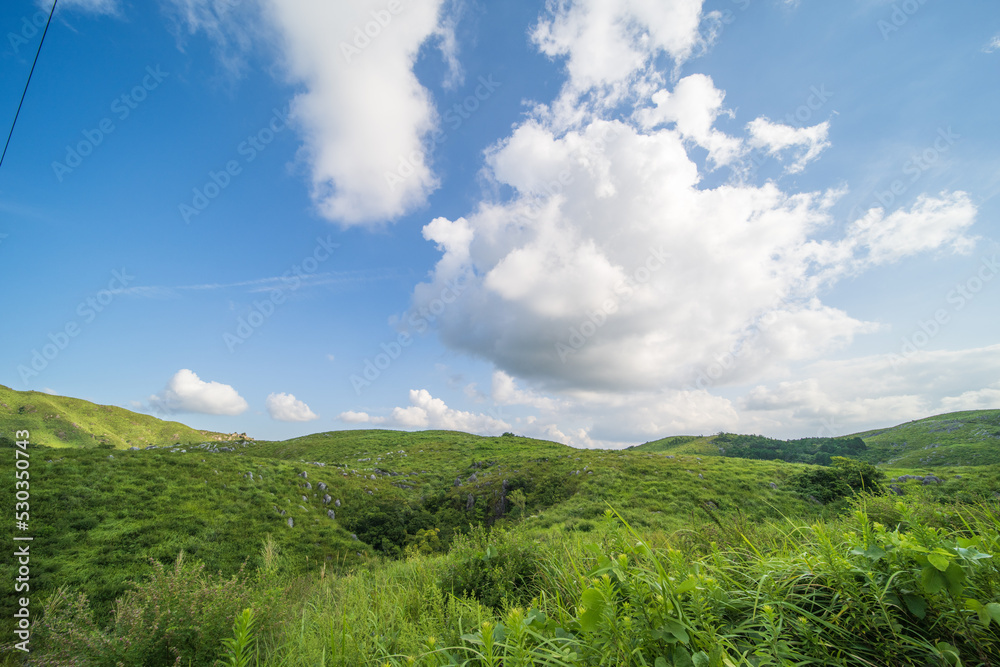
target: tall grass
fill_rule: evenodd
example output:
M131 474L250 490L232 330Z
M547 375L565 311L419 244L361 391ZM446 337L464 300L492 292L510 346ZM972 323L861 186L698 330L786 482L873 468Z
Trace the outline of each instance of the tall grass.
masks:
M57 595L46 609L44 644L29 664L73 664L56 660L67 641L81 650L79 664L210 664L214 661L260 667L390 665L549 666L608 665L636 666L839 665L1000 665L1000 515L995 505L929 509L894 498L861 495L844 516L821 522L785 520L761 525L730 514L670 535L647 535L610 510L591 532L475 531L457 541L446 555L411 554L406 560L380 561L338 575L291 579L280 576L273 544L265 547L258 573L221 583L180 562L124 599L113 627L98 629L88 619L84 603ZM136 657L120 648L140 635L128 620L140 612L181 625L185 609L195 609L200 635L187 626L155 635L162 652ZM208 604L204 591L227 592L224 603ZM247 608L261 621L255 627L238 614ZM256 638L258 650L251 656L248 650Z

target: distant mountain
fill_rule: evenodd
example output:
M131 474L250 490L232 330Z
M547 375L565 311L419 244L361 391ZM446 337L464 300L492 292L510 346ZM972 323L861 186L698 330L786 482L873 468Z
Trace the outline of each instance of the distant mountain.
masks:
M230 439L229 435L208 431L197 430L180 423L162 420L114 406L98 405L84 400L31 391L20 392L0 384L0 437L13 438L16 430L29 430L32 443L53 447L89 448L107 444L117 449L126 449L131 446L144 447L150 445L183 444Z

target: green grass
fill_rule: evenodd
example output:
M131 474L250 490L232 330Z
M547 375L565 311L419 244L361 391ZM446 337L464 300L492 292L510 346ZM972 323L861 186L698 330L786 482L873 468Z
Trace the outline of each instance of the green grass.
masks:
M943 414L895 426L891 428L871 431L855 434L864 440L869 449L865 458L874 463L882 463L897 467L942 466L964 466L987 465L1000 463L1000 410L979 410Z
M0 436L13 439L15 431L26 430L30 431L32 443L55 447L71 447L84 448L105 445L120 449L126 449L132 446L143 447L155 444L183 444L226 439L228 435L207 431L199 431L177 422L169 422L114 406L97 405L84 400L47 394L33 391L21 392L0 385Z

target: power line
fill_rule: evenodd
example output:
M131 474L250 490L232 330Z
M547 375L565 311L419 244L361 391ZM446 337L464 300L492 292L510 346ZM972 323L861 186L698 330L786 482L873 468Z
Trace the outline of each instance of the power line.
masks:
M48 29L57 4L58 0L54 0L44 29L27 80L13 121L4 147L2 155L0 155L0 166L1 166L11 139L13 131L17 121L33 73Z

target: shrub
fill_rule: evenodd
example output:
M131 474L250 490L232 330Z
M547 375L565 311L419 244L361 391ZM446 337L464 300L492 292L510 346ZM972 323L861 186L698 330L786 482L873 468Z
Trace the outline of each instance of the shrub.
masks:
M540 548L519 534L499 529L489 531L478 525L467 535L459 536L454 542L441 583L441 590L475 598L485 605L497 609L503 608L505 602L512 604L523 604L537 594L540 571Z

